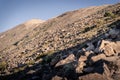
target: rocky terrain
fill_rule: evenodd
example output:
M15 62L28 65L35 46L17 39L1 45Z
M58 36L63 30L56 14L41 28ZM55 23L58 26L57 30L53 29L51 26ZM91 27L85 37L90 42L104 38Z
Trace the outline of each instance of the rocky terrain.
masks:
M55 18L45 21L38 20L34 19L21 24L14 28L5 32L0 34L0 80L119 80L120 78L120 3L113 5L96 6L73 11L67 12Z

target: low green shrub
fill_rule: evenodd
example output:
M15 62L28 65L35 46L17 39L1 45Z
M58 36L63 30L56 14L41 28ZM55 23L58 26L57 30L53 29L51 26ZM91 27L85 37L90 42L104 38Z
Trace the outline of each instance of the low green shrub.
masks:
M0 71L4 71L6 69L7 65L8 64L4 61L0 62Z
M115 15L111 12L105 12L104 17L108 17L115 18Z

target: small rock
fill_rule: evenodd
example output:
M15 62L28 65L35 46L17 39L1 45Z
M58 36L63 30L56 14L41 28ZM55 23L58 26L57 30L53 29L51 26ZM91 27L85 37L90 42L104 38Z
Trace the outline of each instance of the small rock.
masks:
M109 62L114 62L118 59L120 58L117 56L110 56L112 57L107 57L103 59Z
M63 79L63 78L58 76L55 76L51 79L54 80L63 80ZM64 80L68 80L66 79L64 79Z
M83 62L87 60L87 56L80 56L79 60L77 60Z
M75 57L74 54L70 54L68 57L63 60L59 61L55 66L56 67L66 64L70 63L74 61L75 61Z
M28 74L32 74L36 72L37 71L31 70L26 73Z
M76 68L76 73L82 73L84 65L85 66L86 66L85 62L78 62L78 66Z
M36 54L38 55L41 54L37 52Z
M85 57L86 55L87 57L94 52L89 51L86 51L85 53Z

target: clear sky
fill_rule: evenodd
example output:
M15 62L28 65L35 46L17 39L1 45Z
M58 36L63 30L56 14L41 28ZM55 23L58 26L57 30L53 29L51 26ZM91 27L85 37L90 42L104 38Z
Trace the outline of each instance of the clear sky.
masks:
M82 8L91 6L95 6L107 4L113 4L119 2L120 2L120 0L0 0L0 32L2 32L13 27L14 27L19 24L31 19L36 18L40 19L45 20L52 18L61 14L67 11L74 10Z

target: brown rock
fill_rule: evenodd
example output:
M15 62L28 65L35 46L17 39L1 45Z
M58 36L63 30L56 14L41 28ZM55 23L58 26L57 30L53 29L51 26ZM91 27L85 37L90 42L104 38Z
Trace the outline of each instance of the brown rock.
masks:
M78 62L78 66L76 68L76 73L82 73L83 69L84 65L85 66L87 65L83 62Z
M111 45L107 44L104 48L104 52L106 56L111 56L115 54L113 49Z
M90 59L94 62L96 62L102 59L105 59L106 58L105 54L100 54L96 56L94 56Z
M87 56L80 56L79 60L78 61L82 62L87 60Z
M116 42L110 42L106 45L105 50L106 52L105 51L106 55L110 56L109 55L115 54L114 55L120 53L120 41L116 41ZM109 52L107 53L107 52ZM109 53L109 54L108 54Z
M86 51L85 53L85 57L86 55L87 57L92 53L90 51Z
M70 63L74 61L75 61L75 56L72 54L71 53L68 57L63 60L59 61L55 66L56 67Z
M116 42L112 44L112 48L114 49L115 53L118 53L116 54L120 53L120 41L116 41Z
M85 66L86 65L84 61L88 60L87 59L87 56L80 56L79 61L78 59L78 64L76 68L76 73L82 73L84 65Z
M63 80L63 78L58 76L55 76L51 79L54 80Z
M33 70L31 70L26 73L28 74L32 74L36 72Z
M82 76L79 77L79 80L108 80L108 79L100 74L96 73L92 73L94 74L90 74Z
M100 45L99 48L100 51L104 51L103 50L105 46L105 44L108 44L109 42L110 41L102 40Z
M103 59L109 62L114 62L118 59L120 58L117 56L110 56L112 57L107 57Z
M111 80L111 73L107 65L104 63L103 65L104 71L103 76L107 78L109 80Z
M120 41L117 41L115 42L102 40L101 44L99 48L99 51L104 51L104 52L106 56L110 56L120 53Z

